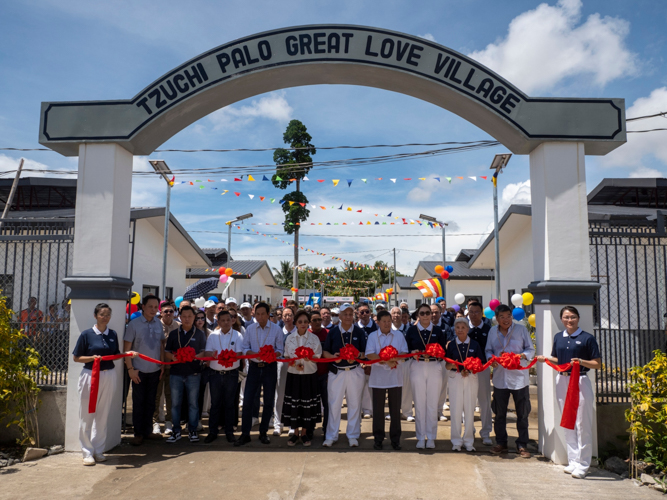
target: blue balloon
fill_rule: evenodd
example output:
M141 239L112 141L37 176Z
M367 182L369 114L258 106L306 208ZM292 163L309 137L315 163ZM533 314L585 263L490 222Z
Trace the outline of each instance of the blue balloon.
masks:
M130 316L130 320L133 320L140 317L142 314L141 312L137 311Z
M456 304L451 307L458 313L460 310L460 306L457 304Z
M486 307L484 310L484 314L486 318L491 319L495 316L495 314L493 310L489 307Z
M217 297L215 296L211 296L207 299L211 301L212 301L217 304L219 301Z
M180 296L176 298L174 302L176 307L176 308L180 308L181 302L183 301L183 297L181 296Z
M445 270L450 273L452 273L454 269L453 268L451 265L449 265L445 267Z
M513 309L512 314L513 318L518 321L523 320L525 317L525 313L524 309L520 307L515 307L517 308Z

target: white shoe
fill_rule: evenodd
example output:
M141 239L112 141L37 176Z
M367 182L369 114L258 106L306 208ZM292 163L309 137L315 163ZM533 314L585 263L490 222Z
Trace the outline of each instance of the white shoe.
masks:
M153 425L153 431L152 429L153 434L161 434L161 428L159 423L157 422L156 421Z
M350 438L349 441L349 446L352 447L358 447L359 445L358 440L354 438Z
M391 419L390 415L386 415L385 418L385 420L390 421Z
M426 448L429 449L434 449L435 447L435 441L432 439L427 439L426 444Z
M96 462L93 456L90 456L83 458L83 465L86 466L93 466L97 463Z
M260 422L258 418L253 417L252 420L252 427L258 426Z
M364 412L363 414L363 418L366 419L370 419L372 417L371 413L367 412Z
M572 472L572 477L576 479L583 479L587 476L588 472L589 471L579 469Z
M493 444L493 442L490 437L484 437L482 441L483 445L488 446L492 446Z
M326 439L323 443L323 446L326 447L332 447L335 442L335 441L330 439Z
M290 437L294 435L295 432L294 429L290 428L288 433L288 437L289 435Z
M439 419L439 421L447 421L448 419L447 417L442 414L440 414Z
M465 447L466 451L470 452L474 452L477 450L473 447L475 446L471 446L469 447L467 446Z
M448 404L444 404L443 409L444 410L449 410L450 408Z
M416 448L419 449L424 449L425 447L425 442L422 438L422 440L418 440L417 445L416 443Z
M107 461L107 457L103 454L97 454L99 455L94 455L94 457L93 457L95 461L96 462L100 463L105 462Z
M459 445L453 445L452 447L452 451L460 452L461 450L461 446Z
M171 421L167 421L165 424L165 429L164 434L167 435L171 435L173 432L173 425Z
M475 407L475 412L478 413L480 412L480 407L478 406Z
M568 466L564 468L563 472L567 474L572 474L576 469L576 464L571 464L573 465L568 465Z
M280 428L275 428L273 432L273 436L279 436L281 435L281 431Z
M408 416L406 420L409 422L415 422L415 417L413 416Z

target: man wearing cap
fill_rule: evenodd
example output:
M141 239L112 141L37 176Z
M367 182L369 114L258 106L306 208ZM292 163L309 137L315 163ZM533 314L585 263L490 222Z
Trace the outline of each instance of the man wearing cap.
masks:
M211 300L207 300L204 305L204 309L206 317L206 328L210 331L214 331L217 327L216 313L217 305L215 301Z
M339 313L340 313L340 309L336 307L336 308L331 309L331 324L329 328L327 329L330 329L339 324L340 320Z
M344 360L329 363L328 387L329 403L329 417L323 446L328 447L332 446L338 439L343 398L347 400L347 422L346 433L350 447L357 447L361 429L361 401L365 378L364 373L358 361L355 359L350 361ZM338 358L343 347L350 344L357 349L361 358L366 349L366 333L354 323L354 308L351 304L345 303L340 308L340 324L332 328L329 332L324 343L323 358Z
M244 327L246 328L254 322L252 314L252 307L250 303L245 302L240 305L240 311L242 316L241 321Z
M234 297L230 297L225 300L225 305L229 311L229 309L232 309L237 310L237 302L235 298Z

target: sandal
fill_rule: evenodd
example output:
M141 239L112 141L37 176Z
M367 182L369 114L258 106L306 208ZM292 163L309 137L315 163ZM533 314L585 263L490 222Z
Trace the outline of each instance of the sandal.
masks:
M304 436L302 436L302 444L305 446L303 447L307 447L311 446L313 437L311 434L307 434Z
M287 442L288 446L292 447L296 445L298 443L300 436L299 437L296 433L289 438Z

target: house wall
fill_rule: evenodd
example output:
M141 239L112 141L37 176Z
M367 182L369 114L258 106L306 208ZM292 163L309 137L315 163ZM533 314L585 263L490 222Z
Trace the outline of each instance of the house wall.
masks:
M526 222L510 241L503 241L502 233L499 240L502 242L500 254L500 295L499 299L502 303L510 305L511 303L508 296L508 290L515 290L516 293L521 293L533 280L533 250L531 226L529 217L522 217ZM495 295L495 284L493 284L492 294ZM489 304L486 299L484 305Z
M164 240L163 235L159 232L145 219L138 219L136 229L136 239L134 253L134 262L132 278L134 282L133 289L141 295L143 285L149 285L161 287L162 277L163 250ZM186 270L188 262L170 243L168 247L166 287L173 287L174 298L182 294L186 287ZM160 297L164 297L164 290L159 290ZM176 231L175 227L171 226L169 231Z
M270 286L276 283L265 266L248 279L234 279L227 292L227 297L234 297L240 305L243 301L243 294L247 296L252 295L253 301L256 295L263 301L269 301L271 305L276 305L282 301L282 289ZM225 291L226 284L220 284L217 288L211 291L209 295L221 294ZM186 286L195 283L199 279L186 279ZM182 293L177 294L182 296ZM245 297L249 300L249 297Z
M487 304L495 290L494 280L485 280L457 279L452 276L446 283L446 291L445 296L448 306L455 304L454 298L456 294L461 293L467 296L482 296L483 304ZM414 280L424 280L434 277L426 271L423 267L419 266L415 273ZM417 291L419 298L422 298L421 292ZM413 307L413 303L410 303L410 307ZM425 299L430 301L433 299Z

